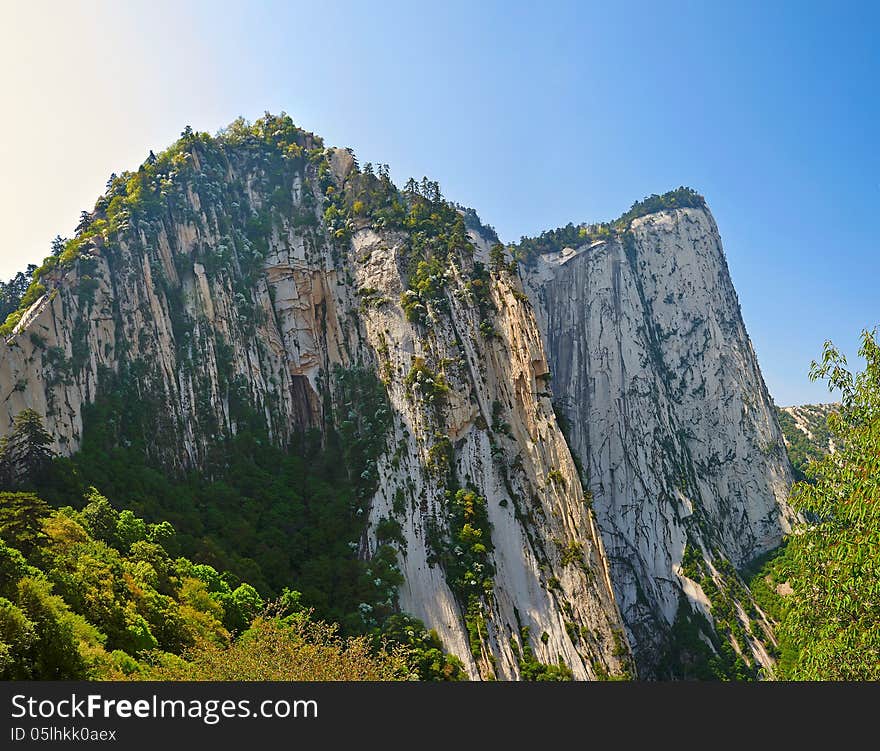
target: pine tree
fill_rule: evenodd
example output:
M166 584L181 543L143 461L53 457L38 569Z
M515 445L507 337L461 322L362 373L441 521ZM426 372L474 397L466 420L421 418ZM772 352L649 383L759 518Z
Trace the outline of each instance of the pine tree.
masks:
M83 210L81 212L79 221L75 229L75 233L79 233L87 228L91 222L91 214L87 211Z
M47 503L32 493L20 493L0 492L0 537L9 546L17 549L26 556L46 538L42 526L42 520L49 515L49 508Z
M60 256L64 250L65 241L60 235L56 235L56 237L52 240L51 245L51 252L53 256Z
M43 426L41 416L32 409L26 409L16 416L11 432L0 441L0 484L6 487L15 488L37 479L48 466L54 455L51 446L53 439Z

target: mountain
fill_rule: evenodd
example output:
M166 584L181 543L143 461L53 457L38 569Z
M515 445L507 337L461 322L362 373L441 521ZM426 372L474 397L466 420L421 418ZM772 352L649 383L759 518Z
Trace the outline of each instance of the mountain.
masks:
M167 508L196 516L189 540L198 541L232 486L248 508L262 495L238 447L267 458L279 449L306 458L291 475L281 454L262 468L282 500L312 467L334 468L348 482L344 503L306 488L303 500L272 508L261 521L276 548L257 538L242 565L251 581L270 580L272 556L311 525L323 525L334 546L345 545L378 593L351 616L373 626L398 609L424 620L472 679L753 676L772 667L772 633L737 570L777 544L793 518L784 500L791 476L776 418L741 318L715 224L701 197L685 189L647 199L611 225L570 227L505 248L475 214L443 200L436 182L391 184L386 166L359 165L350 150L329 148L285 117L266 116L252 125L239 120L214 137L186 129L176 145L114 179L72 238L36 270L33 282L3 328L7 341L0 363L1 422L9 425L27 407L43 415L55 449L83 474L81 456L124 457L152 469L128 484L104 474L117 504L170 478L211 485L212 496L184 510L165 492ZM303 567L321 567L320 545Z
M776 408L778 421L782 430L786 448L796 479L805 479L804 470L808 461L821 458L834 450L834 442L827 424L827 417L840 406L835 403L830 404L802 405Z
M584 484L591 494L610 563L618 601L633 636L639 665L648 670L656 670L671 631L683 628L692 604L714 619L716 628L739 630L738 618L720 615L721 599L754 614L754 604L735 593L742 585L726 564L739 568L778 544L793 518L785 504L791 478L776 417L741 316L715 222L704 204L632 216L625 232L605 239L588 236L583 244L540 256L527 277L550 356L555 397L568 429L569 445L582 464ZM754 650L764 664L761 630L736 639L741 647ZM706 590L719 588L715 598Z

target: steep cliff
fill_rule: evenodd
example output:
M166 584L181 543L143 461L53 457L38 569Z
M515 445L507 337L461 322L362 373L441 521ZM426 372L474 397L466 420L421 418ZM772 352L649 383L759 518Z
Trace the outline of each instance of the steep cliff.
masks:
M807 463L811 460L818 460L835 450L835 443L827 424L828 416L840 407L838 403L830 404L811 404L776 408L778 420L782 431L786 448L796 479L805 479L804 473Z
M647 676L661 669L672 629L696 607L725 631L737 634L738 650L765 667L771 664L760 642L768 640L746 591L734 570L779 543L793 516L785 503L791 476L774 410L745 330L713 217L704 206L663 210L634 218L606 237L541 255L528 269L528 284L550 357L556 405L565 419L570 448L581 463L611 565L615 591L634 643L641 672Z
M266 116L252 126L239 121L215 137L186 131L177 145L113 180L71 241L39 269L23 306L4 326L7 339L0 363L1 425L29 406L44 416L58 452L70 456L83 444L88 405L113 395L117 406L102 429L172 474L207 466L213 447L257 423L282 447L305 429L355 445L343 453L358 493L350 512L362 521L351 553L371 562L392 560L404 583L389 587L385 606L412 613L435 630L473 678L570 677L588 679L633 674L632 647L642 676L686 674L695 649L725 663L721 672L771 665L772 634L735 569L778 543L791 518L784 501L790 477L779 428L746 333L711 214L691 197L682 209L657 206L520 266L475 217L444 200L433 182L394 187L385 167L359 166L350 151L330 148L283 117ZM359 395L373 380L383 397L365 402Z
M325 149L319 139L294 127L288 118L266 118L251 127L240 123L216 138L188 132L173 148L112 182L75 239L39 270L32 292L37 297L15 324L0 362L4 423L27 406L42 413L61 453L74 453L83 441L83 407L106 394L121 396L124 409L113 419L119 442L135 443L170 472L203 465L214 443L234 434L244 422L260 420L278 444L305 428L334 429L373 438L381 449L361 464L357 513L366 519L363 535L350 544L365 559L390 546L404 578L398 604L433 627L473 677L515 679L526 670L558 670L580 679L619 675L632 668L603 548L568 447L557 423L547 386L547 359L531 307L515 274L486 269L486 239L465 229L463 218L430 183L400 193L383 172L361 171L348 151ZM390 408L363 415L346 384L347 374L364 371L381 375Z

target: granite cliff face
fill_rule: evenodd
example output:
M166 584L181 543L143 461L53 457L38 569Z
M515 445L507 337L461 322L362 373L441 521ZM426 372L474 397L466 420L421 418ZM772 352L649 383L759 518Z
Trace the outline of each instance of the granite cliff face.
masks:
M708 615L712 603L701 586L682 570L686 545L708 561L728 561L737 568L777 545L793 518L785 502L792 479L775 413L744 326L713 218L706 208L683 208L637 217L624 235L542 256L527 278L549 352L556 402L568 426L569 446L582 465L612 569L612 580L644 673L654 671L677 615L682 594ZM757 659L767 665L760 645L754 644ZM723 587L717 570L710 574Z
M583 495L571 454L556 422L546 385L546 357L531 308L515 275L488 276L475 262L487 250L481 237L457 236L416 316L406 316L400 302L406 287L403 257L413 249L413 232L352 215L337 227L339 210L326 196L345 194L347 181L359 179L353 158L344 150L324 150L312 137L296 133L297 157L266 165L278 149L232 147L195 139L185 145L160 179L170 183L162 210L143 211L138 204L111 218L118 229L83 240L76 259L41 272L45 292L25 313L7 343L0 366L5 422L27 406L43 414L60 453L74 453L82 439L84 407L105 390L138 407L121 415L123 440L141 440L147 452L170 468L199 466L214 439L235 432L244 411L258 414L279 443L295 431L349 420L364 434L388 425L383 455L365 470L376 489L363 503L369 522L357 548L369 558L377 547L377 522L391 517L400 528L397 561L406 581L398 594L401 608L423 619L463 661L471 677L517 678L523 639L540 662L566 664L576 679L623 672L629 665L623 627L612 591L602 544ZM470 521L472 533L484 536L466 582L452 582L443 560L453 534L449 493L472 487L491 527ZM340 374L359 367L382 376L393 416L362 415L341 396ZM493 330L480 327L491 307Z
M775 408L787 451L796 479L805 479L806 465L812 460L819 460L836 449L835 443L827 423L828 417L841 406L837 403L811 404Z
M67 252L41 268L37 300L23 312L0 358L1 424L29 406L43 415L60 453L71 454L82 444L86 406L108 393L119 397L118 440L135 443L170 471L202 466L213 442L234 434L245 420L259 419L279 445L302 429L340 427L378 436L383 448L362 472L364 532L351 546L367 560L384 544L392 544L404 582L396 594L400 607L434 628L473 678L520 679L526 652L545 665L564 664L578 680L633 673L631 646L644 676L654 675L686 598L718 625L710 608L720 596L732 600L737 622L757 621L747 593L730 594L736 567L777 543L791 518L784 501L790 474L775 418L740 316L713 222L707 210L667 210L634 220L626 232L599 243L543 257L525 271L493 257L491 233L465 224L429 183L397 191L382 171L360 170L349 151L328 148L281 117L215 138L187 132L173 149L114 181ZM362 415L343 385L351 372L375 373L385 386L389 410ZM755 664L771 665L762 643L773 637L722 629ZM721 587L715 599L698 580L707 574ZM688 548L700 551L698 564L682 571ZM390 522L398 531L391 542L379 531ZM568 426L564 436L553 403Z

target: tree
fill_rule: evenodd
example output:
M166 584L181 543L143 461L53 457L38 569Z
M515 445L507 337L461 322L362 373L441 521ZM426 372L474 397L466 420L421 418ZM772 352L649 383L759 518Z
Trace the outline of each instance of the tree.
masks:
M80 650L81 634L87 633L94 642L94 628L90 629L83 618L72 613L61 598L51 593L52 586L50 582L39 578L25 577L18 582L17 606L29 623L33 624L34 646L29 658L32 662L31 677L38 680L67 680L87 678L87 666Z
M146 540L148 536L148 529L144 520L134 515L130 510L127 509L120 512L118 517L116 529L116 538L123 551L128 551L132 544L141 541Z
M7 680L20 680L30 678L31 672L27 656L36 638L33 624L20 609L6 598L0 597L0 679Z
M405 613L391 615L379 633L380 637L394 644L402 645L406 650L408 662L417 672L421 680L432 681L458 681L467 679L467 675L461 662L456 656L445 653L438 635L433 629L428 631L420 620Z
M52 240L51 245L51 254L56 257L59 256L63 253L66 240L59 235L55 235L57 236Z
M83 523L87 530L93 537L110 545L116 545L118 541L117 534L119 526L119 513L112 507L107 498L100 494L95 487L90 487L87 499L87 504L82 510L80 516Z
M32 493L22 493L0 492L0 537L10 546L20 551L27 557L46 538L42 526L43 519L49 514L48 504Z
M50 463L54 455L51 446L53 439L43 426L41 416L32 409L28 408L19 413L14 420L11 433L0 441L0 483L7 487L15 488L38 479Z
M383 681L404 680L410 677L405 651L399 647L376 653L367 637L340 638L336 625L311 620L305 612L287 619L259 618L244 634L227 646L204 640L185 653L186 662L179 660L167 660L145 670L142 677L148 680L327 681Z
M6 283L0 282L0 320L5 320L9 314L17 310L30 284L37 266L33 264L29 264L25 272L19 272L11 279Z
M87 211L81 211L81 212L79 221L74 231L78 234L83 231L88 227L91 222L91 214Z
M149 524L147 530L147 539L151 542L164 546L174 538L176 532L172 524L167 521L163 521L156 524Z
M244 582L234 590L220 595L220 601L224 609L223 624L231 633L238 633L248 628L256 617L264 610L265 604L256 589Z
M30 565L19 550L6 544L1 538L0 540L0 597L13 598L17 590L17 583L23 577L35 574L38 570Z
M492 269L496 272L507 269L505 250L504 246L500 243L495 243L490 250L490 264Z
M841 393L841 408L827 419L837 447L836 452L806 465L809 482L795 483L790 503L808 519L789 539L782 565L792 591L786 598L780 631L781 641L791 646L784 677L796 680L880 680L880 348L873 333L864 331L859 355L866 360L867 368L855 376L847 369L846 359L831 343L826 341L822 363L812 363L810 378L828 380L829 388Z

